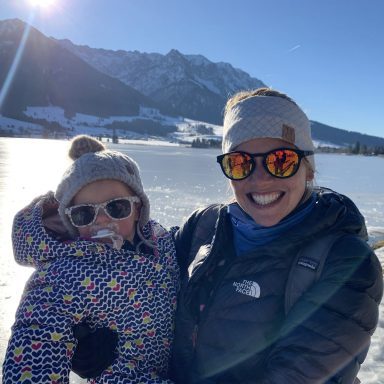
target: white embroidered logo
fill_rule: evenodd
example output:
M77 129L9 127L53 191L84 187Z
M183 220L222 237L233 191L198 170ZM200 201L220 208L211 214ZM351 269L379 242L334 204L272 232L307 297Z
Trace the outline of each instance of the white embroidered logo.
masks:
M252 297L259 298L260 296L260 287L258 283L253 281L245 280L241 281L243 282L234 282L233 285L236 289L236 292L247 295Z

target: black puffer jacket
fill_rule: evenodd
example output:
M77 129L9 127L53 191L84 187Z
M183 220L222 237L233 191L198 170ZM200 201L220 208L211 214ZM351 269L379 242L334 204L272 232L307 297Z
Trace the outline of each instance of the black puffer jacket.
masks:
M235 257L232 236L232 228L227 213L227 206L221 208L213 243L202 248L186 273L179 302L174 353L175 381L179 383L241 383L274 384L353 383L368 350L370 340L378 321L378 307L382 296L383 282L380 263L366 242L366 230L363 218L353 203L346 197L332 192L318 191L317 203L312 212L296 227L289 230L272 243L259 247L245 256ZM330 233L339 233L340 237L330 250L320 279L305 292L286 315L284 311L285 286L292 261L299 249L313 240ZM203 211L196 211L179 231L176 238L177 252L181 265L186 266L194 228Z

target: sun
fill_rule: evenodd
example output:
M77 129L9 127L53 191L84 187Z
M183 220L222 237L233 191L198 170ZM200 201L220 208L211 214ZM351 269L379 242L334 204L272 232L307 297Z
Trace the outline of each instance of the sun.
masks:
M28 0L31 6L36 7L44 8L48 8L53 5L56 1L57 0Z

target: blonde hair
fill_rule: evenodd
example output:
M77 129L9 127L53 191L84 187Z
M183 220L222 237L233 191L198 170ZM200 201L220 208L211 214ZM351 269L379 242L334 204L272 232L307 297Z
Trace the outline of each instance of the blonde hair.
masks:
M224 111L224 115L232 108L238 103L243 100L256 96L267 96L280 97L285 99L291 102L296 105L297 105L295 101L293 101L290 97L285 94L267 87L262 87L264 88L259 88L252 90L240 91L236 93L227 100Z

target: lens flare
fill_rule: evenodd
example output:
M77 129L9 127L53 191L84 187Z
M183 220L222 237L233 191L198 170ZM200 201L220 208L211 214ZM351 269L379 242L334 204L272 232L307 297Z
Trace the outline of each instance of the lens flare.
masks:
M17 49L16 54L6 77L3 85L0 89L0 110L1 112L2 105L6 97L11 86L20 61L22 56L27 39L29 34L30 29L30 25L31 24L27 23L22 36L21 40ZM32 20L32 18L29 19Z
M47 8L51 6L55 3L56 0L29 0L29 3L34 7Z

